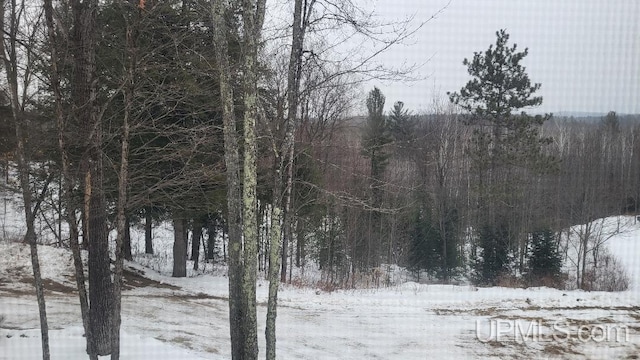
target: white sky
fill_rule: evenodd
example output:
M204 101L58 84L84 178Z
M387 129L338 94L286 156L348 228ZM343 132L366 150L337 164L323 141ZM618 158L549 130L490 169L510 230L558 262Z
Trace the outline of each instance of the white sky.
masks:
M470 78L462 62L464 58L472 58L474 51L483 51L495 41L495 32L504 27L510 35L510 42L518 44L519 48L529 47L529 54L524 62L532 81L543 84L539 94L544 97L543 105L531 112L557 112L564 111L597 112L640 113L640 0L452 0L451 4L435 19L426 24L410 41L386 53L377 60L388 66L399 66L404 63L422 63L431 58L416 75L425 79L409 83L397 83L374 81L365 84L362 90L366 92L375 85L381 88L387 99L387 109L397 100L404 101L406 107L415 113L429 110L435 96L446 100L446 91L458 91ZM382 21L401 19L416 14L416 21L424 21L446 4L449 0L360 0L367 9L374 9Z

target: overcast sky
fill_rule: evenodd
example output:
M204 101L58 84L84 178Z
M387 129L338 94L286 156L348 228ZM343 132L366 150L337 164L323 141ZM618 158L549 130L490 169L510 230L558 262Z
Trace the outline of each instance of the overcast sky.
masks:
M529 54L524 63L532 81L542 83L541 93L544 104L531 112L592 112L605 113L612 110L622 113L640 113L640 0L452 0L450 5L437 17L420 29L410 41L384 54L378 61L390 65L400 65L404 63L422 63L431 58L415 75L424 79L409 84L373 81L362 87L365 92L375 85L381 88L387 99L387 109L397 100L403 100L407 108L415 113L429 110L434 97L446 98L445 92L459 90L470 78L462 62L465 57L472 58L474 51L484 51L496 40L495 32L503 27L510 35L510 42L518 44L519 48L529 47ZM360 0L385 20L402 19L415 14L417 21L428 19L449 0Z

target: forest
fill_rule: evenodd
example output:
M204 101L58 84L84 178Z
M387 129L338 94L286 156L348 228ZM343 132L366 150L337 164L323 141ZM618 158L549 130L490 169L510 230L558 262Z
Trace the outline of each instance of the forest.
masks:
M544 99L537 94L542 85L530 79L522 62L529 50L512 43L506 30L497 30L495 42L459 61L469 74L469 83L433 99L430 111L407 109L401 99L386 99L383 87L364 88L367 79L404 78L412 69L384 68L371 59L410 38L420 24L401 22L390 28L370 21L366 12L350 1L296 0L291 2L292 21L279 28L267 16L265 0L225 1L4 0L0 18L3 31L0 112L0 153L3 191L19 193L24 202L25 243L30 243L45 342L46 314L36 244L41 243L33 223L42 218L56 237L55 245L73 251L76 282L90 358L108 354L118 359L123 267L132 257L130 228L145 229L145 253L154 254L153 229L162 222L173 223L173 277L187 277L187 260L192 260L195 271L204 263L221 262L228 266L232 358L257 359L256 278L268 278L267 358L275 359L277 296L280 283L293 282L292 270L311 265L320 269L324 289L385 286L392 264L412 270L417 281L444 283L470 282L482 286L545 286L589 290L604 289L618 273L599 270L612 262L600 247L608 238L597 230L597 220L608 216L637 214L640 200L640 115L609 113L603 116L575 117L535 114ZM369 53L341 59L333 50L343 38L326 36L336 31L375 45ZM561 271L561 261L575 249L573 278ZM577 224L584 224L574 245L563 241ZM88 252L88 272L83 268L81 253Z

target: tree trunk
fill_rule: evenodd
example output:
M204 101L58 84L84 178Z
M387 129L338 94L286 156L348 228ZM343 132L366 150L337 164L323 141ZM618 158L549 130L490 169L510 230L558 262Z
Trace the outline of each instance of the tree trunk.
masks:
M206 259L212 261L212 263L214 262L215 246L215 238L217 234L214 221L213 219L209 219L208 223L207 232L207 238Z
M227 247L227 242L224 241L224 240L227 235L223 229L222 236L223 255L223 262L226 263L228 258Z
M145 253L148 254L153 254L152 228L152 220L151 211L149 207L145 209Z
M88 221L87 217L88 211L88 201L83 201L83 205L80 209L80 222L81 236L82 240L79 245L82 250L88 250ZM80 171L84 173L86 171ZM89 198L86 195L85 198Z
M242 53L244 57L243 71L244 113L244 180L242 184L242 199L240 195L240 166L238 145L234 115L235 111L231 80L231 70L226 36L225 3L218 1L213 2L214 41L219 72L220 93L222 102L225 145L225 161L227 168L227 193L229 224L229 267L230 323L233 359L253 360L258 357L256 302L257 259L258 243L256 204L256 136L255 129L257 114L257 55L265 9L265 0L247 0L242 3L242 26L243 30Z
M300 0L295 0L294 7L292 37L292 42L288 67L287 89L288 99L288 107L287 118L285 122L285 137L276 156L278 168L275 174L270 244L269 289L266 330L265 329L267 359L276 360L276 333L277 299L278 289L280 281L285 282L287 275L288 244L292 234L291 228L292 220L292 215L290 211L291 203L293 168L294 142L294 131L298 105L298 96L300 80L302 48L304 40L305 23L303 13L306 9L307 3ZM284 206L284 221L282 221L282 210ZM280 269L279 259L282 259L282 265ZM280 270L280 278L278 278L278 270ZM284 231L284 241L281 237ZM283 202L283 196L287 197Z
M174 234L173 257L173 268L172 277L186 277L187 241L185 234L186 227L185 224L185 220L178 217L174 216L173 224L174 226Z
M91 332L93 336L93 345L97 355L103 356L111 354L111 330L113 315L113 285L111 280L110 261L108 243L104 194L102 190L102 163L99 149L93 148L92 155L93 164L90 168L89 174L96 174L90 177L90 183L84 185L91 189L91 200L88 229L89 238L88 245L89 281L89 309Z
M132 261L133 259L132 255L131 238L131 226L129 217L126 217L125 230L123 248L123 257L125 260Z
M278 239L276 244L280 251L282 262L280 272L280 277L279 282L286 283L287 276L288 261L289 232L286 230L290 229L285 225L288 221L289 214L285 211L283 215L281 215L283 224L281 225L278 223L279 226L283 226L280 232L282 233L281 239ZM273 245L275 243L271 242L269 243ZM275 295L277 296L277 290ZM273 238L270 239L273 240Z
M122 297L123 275L123 265L124 259L132 260L131 247L130 224L126 212L128 197L127 191L129 180L129 151L130 121L133 104L134 82L135 47L134 30L128 19L125 8L121 8L126 23L125 58L127 59L123 90L124 104L124 112L122 128L120 167L118 177L118 188L117 217L116 222L117 230L115 258L113 309L113 325L111 331L111 360L119 360L120 356L121 301Z
M86 134L84 167L85 171L85 191L88 208L85 233L89 251L89 319L93 346L89 347L98 355L108 355L111 351L112 294L113 286L111 279L106 218L106 207L103 186L102 127L99 110L96 104L95 57L95 46L96 17L98 0L72 0L73 22L74 79L71 87L75 120L82 125Z
M586 264L588 250L589 240L591 236L592 223L590 218L589 221L585 226L584 237L581 239L582 243L582 253L578 255L581 256L582 267L581 271L580 282L580 289L587 290L586 275L587 277L587 262Z
M193 269L198 271L199 265L200 245L202 236L203 222L198 219L194 219L193 224L192 241L191 258L194 262Z
M244 315L241 280L243 276L242 239L242 233L240 173L239 144L238 143L231 75L227 38L227 26L224 15L226 10L223 1L213 1L212 19L214 26L214 44L219 73L220 96L223 118L224 152L226 169L227 191L228 251L229 305L230 331L232 355L233 360L244 360L244 350L245 334L242 323Z
M296 225L296 265L299 269L299 267L304 266L305 258L305 236L303 226L303 222L301 218L298 218Z
M64 177L61 175L59 178L58 196L57 203L58 212L57 231L57 237L59 242L58 246L62 248L64 245L62 235L62 224L64 216L63 211L63 187Z
M282 216L280 207L274 207L271 217L270 244L269 257L269 271L268 275L269 287L269 293L267 309L267 316L265 333L267 345L267 360L275 360L276 353L275 349L276 341L276 327L277 305L277 295L279 284L278 273L280 269L279 261L281 258L280 253L281 243Z
M50 354L48 329L48 324L43 284L40 269L37 248L36 236L34 231L33 220L30 220L31 224L27 223L27 233L25 240L29 243L31 252L31 260L34 277L34 283L36 290L36 294L38 305L40 325L41 334L42 356L43 360L50 360Z
M58 66L57 39L57 31L54 26L52 0L44 0L44 7L47 30L51 54L50 63L51 67L50 80L51 86L55 101L55 112L58 134L58 146L60 151L64 189L61 194L67 206L65 217L69 227L69 240L73 258L75 273L76 284L78 292L81 314L86 341L86 350L92 360L98 359L91 347L91 329L89 325L89 309L84 270L81 255L79 240L79 230L77 224L76 211L78 207L74 203L71 195L74 188L74 181L70 171L70 165L65 138L65 118L63 110L63 103L60 85L60 79Z
M119 175L118 188L117 219L117 231L115 257L114 286L113 297L113 326L111 330L111 360L119 360L120 356L120 338L121 316L121 296L123 281L123 261L127 254L126 250L128 247L128 257L131 258L130 233L129 222L125 213L127 198L128 168L128 158L129 118L131 101L130 94L125 94L125 111L123 127L123 137L121 149L121 159Z
M255 37L256 33L256 9L253 1L245 1L243 5L244 45L244 77L243 81L244 99L244 118L243 122L244 134L243 189L242 187L244 257L242 285L242 298L245 312L243 317L244 341L244 360L250 360L257 359L258 355L257 321L256 306L257 257L258 253L257 200L256 192L257 186L256 133L256 121L258 112L257 75L257 53L258 41Z
M47 187L53 176L50 176L42 191L39 199L33 205L30 183L30 172L29 161L25 147L26 138L23 130L26 121L18 95L18 62L17 33L20 26L20 19L18 13L22 11L14 0L10 6L10 21L9 28L5 28L5 3L0 4L0 27L9 38L7 42L8 46L6 49L4 35L0 40L0 52L4 59L6 78L8 84L12 115L15 125L16 145L16 159L18 167L18 173L24 204L24 212L27 229L25 240L30 246L31 261L38 306L41 334L42 356L43 360L49 360L50 356L47 315L44 294L44 290L40 268L34 223L40 203L45 195ZM30 67L31 63L26 65Z

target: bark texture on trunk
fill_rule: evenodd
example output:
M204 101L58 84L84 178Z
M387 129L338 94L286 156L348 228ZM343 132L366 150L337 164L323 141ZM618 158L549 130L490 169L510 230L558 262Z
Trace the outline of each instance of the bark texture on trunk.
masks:
M258 247L257 198L257 162L256 123L258 114L257 63L258 48L260 44L262 23L264 19L264 0L243 0L242 5L243 35L244 42L241 51L244 57L243 70L244 115L243 123L244 131L243 186L242 191L243 213L244 268L242 283L242 293L245 311L243 320L244 336L244 359L250 360L257 359L258 353L256 298L257 265Z
M131 240L131 226L130 222L129 217L126 217L125 222L123 250L123 257L125 260L132 261L133 259L132 255Z
M174 229L173 261L173 268L172 277L186 277L186 270L187 248L187 240L185 236L186 230L186 221L178 217L174 217L173 223Z
M91 187L91 196L89 220L88 253L89 275L89 314L91 331L94 349L99 356L109 355L111 351L111 329L113 317L113 284L111 278L110 261L108 243L105 203L102 187L103 178L101 169L102 161L98 159L88 172L96 175L90 177L90 183L85 185ZM92 159L101 156L94 153Z
M201 219L194 219L193 224L192 241L191 256L191 260L194 262L193 267L194 271L199 269L199 263L200 247L202 235L202 230L204 225Z
M229 58L228 43L226 38L228 30L225 16L226 8L223 1L213 1L212 18L214 26L214 44L219 73L220 97L223 116L224 150L227 186L227 210L229 255L228 260L230 331L232 354L232 360L244 360L244 341L245 337L242 324L244 313L242 303L242 290L241 283L243 271L242 265L243 261L242 254L242 217L239 146L234 108L234 98L231 79L231 70Z
M215 248L215 240L217 233L216 227L213 219L209 219L207 226L207 236L206 259L211 260L214 262Z
M152 228L152 219L151 212L150 208L146 208L145 211L145 253L148 254L153 254Z
M258 355L256 302L256 293L258 237L256 206L256 137L255 128L258 111L257 72L257 56L265 10L265 0L243 0L241 4L242 14L242 31L241 52L244 60L242 70L242 83L244 114L243 122L244 132L243 182L241 189L239 147L236 129L235 114L227 36L226 1L213 1L214 45L216 49L216 60L218 64L221 101L223 113L225 148L225 162L227 169L227 197L229 229L229 263L230 325L232 348L232 358L246 360L257 359Z
M111 278L106 218L106 204L104 196L103 183L102 125L96 101L95 61L97 0L72 0L71 5L73 16L73 33L74 77L72 85L72 92L74 119L84 127L87 139L84 145L86 155L83 160L85 175L85 194L88 204L85 225L89 228L84 230L88 242L89 282L89 325L92 356L111 354L111 330L113 310L113 286Z

